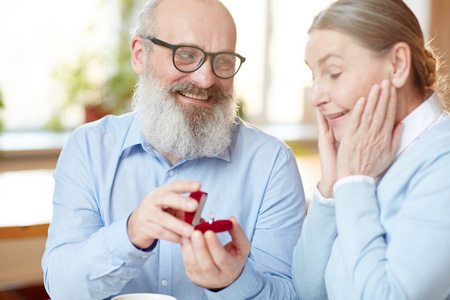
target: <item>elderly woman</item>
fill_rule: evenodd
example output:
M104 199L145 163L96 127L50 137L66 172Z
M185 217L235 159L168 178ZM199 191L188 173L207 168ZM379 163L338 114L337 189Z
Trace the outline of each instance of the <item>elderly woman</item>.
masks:
M339 0L316 16L309 30L309 38L306 48L306 62L314 75L310 101L317 111L319 134L319 146L322 174L309 209L300 239L294 251L293 278L300 299L450 299L450 117L443 109L445 105L444 87L437 73L437 61L431 51L425 47L420 25L411 10L400 0Z

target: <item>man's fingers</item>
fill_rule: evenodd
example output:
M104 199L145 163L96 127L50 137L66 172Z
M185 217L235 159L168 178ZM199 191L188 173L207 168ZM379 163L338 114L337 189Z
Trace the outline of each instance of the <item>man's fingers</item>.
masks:
M160 210L156 210L152 213L153 215L152 219L150 224L156 224L163 229L167 231L170 231L181 236L189 237L194 230L192 225L185 222L170 214Z
M191 237L192 247L198 264L201 270L210 272L219 271L213 260L210 251L203 235L200 231L196 230Z
M193 212L197 209L198 205L197 201L186 196L180 195L172 191L168 190L164 188L160 188L153 191L153 192L145 197L144 200L149 202L148 205L154 206L158 207L162 209L172 209L184 211Z
M190 238L184 237L182 237L181 240L181 248L183 260L186 266L194 266L197 264L195 256Z
M156 224L152 224L150 228L148 228L153 234L156 238L157 239L162 240L166 240L175 243L181 243L181 241L182 237L179 235L160 226Z
M225 267L230 264L227 263L228 254L229 255L222 245L221 244L219 239L218 239L216 234L212 231L207 231L204 235L207 246L209 250L211 256L216 266L225 266Z
M244 253L248 252L247 255L249 254L251 245L244 231L237 221L235 217L230 217L230 219L231 223L232 221L233 227L229 232L232 238L233 243L238 250L244 252Z
M159 188L161 189L168 190L172 192L180 194L183 193L187 193L196 192L200 190L201 185L199 182L193 181L176 181L169 183Z
M140 248L144 248L155 239L163 239L179 243L182 236L190 237L193 231L192 225L184 222L184 212L192 212L196 210L199 202L186 196L181 195L178 193L186 193L198 191L200 188L200 183L193 181L177 181L157 188L147 195L143 199L136 210L131 215L127 224L127 229L130 239L134 245Z

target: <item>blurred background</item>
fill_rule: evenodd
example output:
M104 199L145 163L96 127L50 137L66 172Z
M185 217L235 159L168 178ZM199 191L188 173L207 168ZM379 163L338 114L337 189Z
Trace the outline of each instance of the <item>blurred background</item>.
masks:
M134 25L140 10L147 0L0 0L0 299L45 299L46 295L42 291L42 273L40 266L48 225L51 219L52 174L60 151L69 133L78 126L108 113L120 114L130 110L130 96L136 77L131 67L129 46L130 30ZM286 141L294 149L308 200L320 175L317 153L314 113L308 104L307 98L312 76L304 63L303 51L307 36L306 32L315 14L329 4L332 0L301 1L283 0L222 0L234 17L238 28L238 39L236 51L247 59L235 79L235 88L241 104L240 112L245 120ZM450 25L447 19L450 14L450 0L405 0L420 21L426 39L444 52L450 53Z

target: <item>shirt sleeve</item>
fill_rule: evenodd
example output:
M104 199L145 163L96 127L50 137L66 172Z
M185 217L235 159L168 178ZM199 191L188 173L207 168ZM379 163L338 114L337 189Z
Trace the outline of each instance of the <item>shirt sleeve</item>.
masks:
M294 250L292 275L295 288L300 299L328 299L324 280L325 272L328 261L337 233L334 202L322 196L316 186L313 197L308 209L308 213L303 226L300 238Z
M448 165L450 165L450 155L445 155L419 167L411 178L407 179L409 183L404 195L397 195L405 198L396 216L393 231L387 232L380 222L380 204L377 198L377 190L374 182L363 181L355 182L347 182L335 188L336 208L336 220L345 268L348 272L352 298L357 299L444 299L449 296L450 268L450 260L447 253L450 248L450 184L448 180Z
M302 225L305 215L305 201L302 183L294 155L290 149L280 151L267 184L254 233L250 240L252 244L251 252L243 271L238 279L228 287L218 292L205 291L209 299L297 299L291 276L292 252L300 234Z
M99 204L96 199L89 168L89 163L86 156L87 152L76 139L76 135L72 135L61 154L54 174L55 182L55 190L53 200L53 218L49 230L45 253L42 262L45 286L52 299L102 299L119 292L130 279L138 276L140 268L153 253L148 253L136 249L130 241L127 234L128 214L107 226L103 225Z

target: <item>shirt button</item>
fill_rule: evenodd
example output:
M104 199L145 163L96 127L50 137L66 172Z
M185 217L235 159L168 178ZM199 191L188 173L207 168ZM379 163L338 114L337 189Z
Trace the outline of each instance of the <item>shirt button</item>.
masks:
M161 285L162 283L162 286L166 287L168 285L168 281L166 280L162 280Z
M171 169L168 173L168 174L170 177L174 176L175 172L172 170Z

